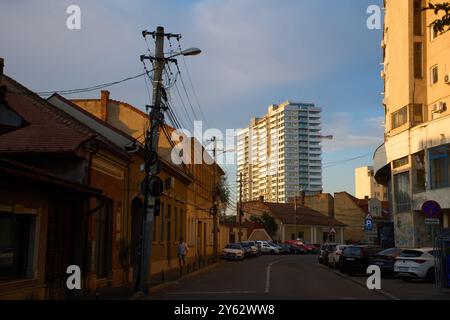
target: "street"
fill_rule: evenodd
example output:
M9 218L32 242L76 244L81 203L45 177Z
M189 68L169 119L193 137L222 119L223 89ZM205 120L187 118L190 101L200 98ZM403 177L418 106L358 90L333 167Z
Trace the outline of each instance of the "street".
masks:
M239 262L225 262L208 272L182 281L148 297L150 299L177 300L280 300L334 299L351 300L355 299L372 300L382 300L387 298L379 293L370 291L361 285L345 279L318 265L317 256L306 256L296 255L294 256L264 256Z

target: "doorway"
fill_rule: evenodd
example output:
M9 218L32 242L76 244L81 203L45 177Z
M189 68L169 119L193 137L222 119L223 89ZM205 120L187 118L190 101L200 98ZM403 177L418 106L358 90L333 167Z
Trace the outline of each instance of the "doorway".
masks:
M143 202L141 198L135 197L132 202L131 207L131 215L132 219L131 232L131 244L130 246L131 262L133 266L133 279L136 279L139 265L140 261L140 250L142 235L141 237L142 232Z

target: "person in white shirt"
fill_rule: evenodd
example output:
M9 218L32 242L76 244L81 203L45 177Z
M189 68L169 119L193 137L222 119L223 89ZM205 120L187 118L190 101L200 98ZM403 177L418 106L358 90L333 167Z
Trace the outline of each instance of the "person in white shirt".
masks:
M177 252L178 256L180 269L181 269L185 266L186 262L186 255L189 250L187 243L186 242L185 243L183 238L180 238L179 241Z

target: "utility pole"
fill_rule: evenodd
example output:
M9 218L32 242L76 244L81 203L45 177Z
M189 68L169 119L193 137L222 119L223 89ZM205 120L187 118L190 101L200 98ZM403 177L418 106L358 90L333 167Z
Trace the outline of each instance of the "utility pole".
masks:
M239 197L238 216L238 221L239 227L238 232L238 242L241 242L242 240L242 190L243 176L242 172L240 172L239 185Z
M145 148L145 177L143 185L144 202L142 226L142 238L139 267L136 280L135 291L142 292L148 295L148 277L150 273L151 263L153 227L155 214L155 207L156 201L159 196L156 191L162 186L160 179L157 177L159 164L157 152L159 136L159 128L163 121L164 117L161 106L161 95L162 75L165 63L164 54L164 27L157 27L157 30L153 34L156 40L155 45L154 72L153 81L153 93L150 117L151 126L146 132L144 148Z
M213 175L213 189L212 187L213 193L213 256L214 262L217 262L218 254L218 209L217 207L218 203L217 199L218 193L218 184L216 180L217 178L217 140L215 136L210 139L214 143L213 150L214 164Z

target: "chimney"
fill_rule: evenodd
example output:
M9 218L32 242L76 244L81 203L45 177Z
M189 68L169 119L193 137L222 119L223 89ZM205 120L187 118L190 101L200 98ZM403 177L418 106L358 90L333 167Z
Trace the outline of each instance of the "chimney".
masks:
M264 203L264 196L259 196L259 201L262 203Z
M101 97L100 102L101 100L100 111L100 119L104 121L107 121L107 115L108 107L107 107L109 99L110 92L106 90L102 90L101 93Z

